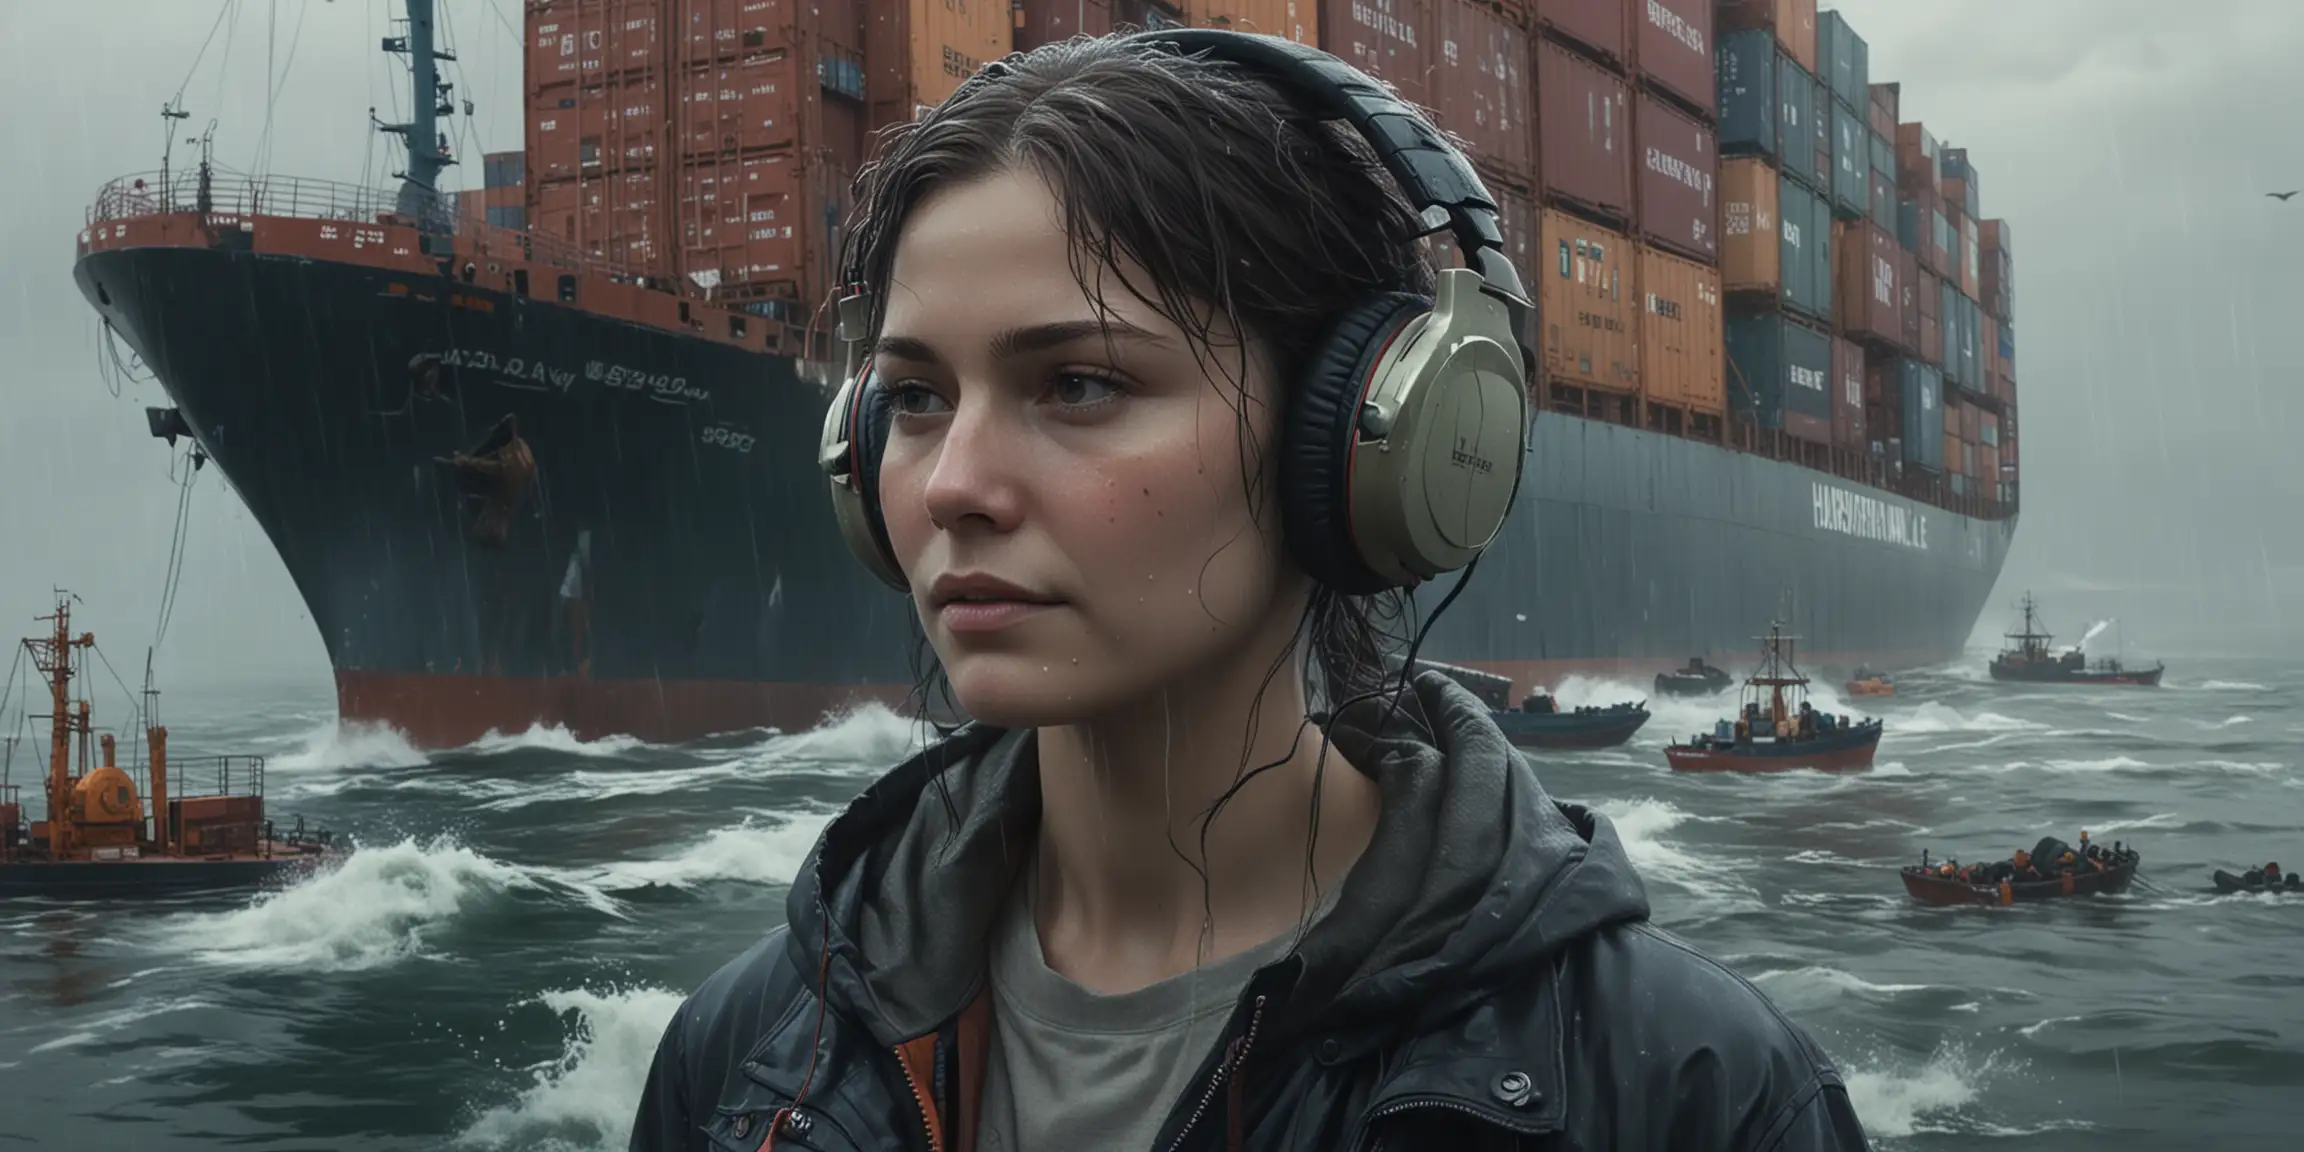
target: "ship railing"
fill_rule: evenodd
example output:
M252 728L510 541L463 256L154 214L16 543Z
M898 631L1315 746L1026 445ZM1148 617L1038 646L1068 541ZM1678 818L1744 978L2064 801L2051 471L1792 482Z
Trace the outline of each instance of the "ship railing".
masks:
M454 194L444 194L422 222L399 211L397 191L308 177L273 175L260 176L211 169L205 177L197 171L145 172L121 176L103 185L87 213L89 225L180 213L262 216L369 224L428 224L431 231L454 234L469 254L553 266L631 283L639 278L635 269L563 239L487 223L480 217L456 210Z
M209 796L264 795L266 759L263 755L237 754L198 757L185 760L171 760L169 766L171 800Z

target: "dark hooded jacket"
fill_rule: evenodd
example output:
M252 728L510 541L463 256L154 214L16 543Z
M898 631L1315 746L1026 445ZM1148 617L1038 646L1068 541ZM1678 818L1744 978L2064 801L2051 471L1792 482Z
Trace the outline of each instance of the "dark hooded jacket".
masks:
M1748 982L1648 922L1644 889L1606 818L1551 799L1470 692L1428 671L1377 732L1380 704L1347 711L1330 729L1337 747L1380 784L1379 824L1334 903L1292 954L1257 971L1184 1097L1172 1103L1155 1150L1555 1149L1786 1152L1867 1147L1840 1077L1819 1047ZM661 1038L629 1147L654 1152L777 1150L972 1150L991 1008L985 985L986 937L1037 829L1037 766L1030 734L972 726L886 774L827 827L793 884L784 926L722 968L687 999ZM950 805L931 782L944 774Z

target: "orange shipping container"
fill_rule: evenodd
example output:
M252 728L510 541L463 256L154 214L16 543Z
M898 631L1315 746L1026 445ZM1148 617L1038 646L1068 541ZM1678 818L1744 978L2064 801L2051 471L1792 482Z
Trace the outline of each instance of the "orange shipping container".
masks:
M1719 271L1642 244L1637 246L1639 307L1635 334L1642 393L1650 403L1717 414L1724 412L1723 325Z
M665 97L661 80L655 76L627 77L602 85L553 84L531 94L524 132L529 165L538 179L558 179L578 175L596 175L657 164L667 142L664 138Z
M1552 208L1543 211L1536 277L1540 282L1538 308L1543 328L1543 357L1548 378L1576 386L1634 393L1640 388L1637 344L1631 323L1639 301L1632 281L1637 272L1632 243L1623 233L1592 224Z
M868 6L865 51L867 66L866 91L870 130L913 120L919 113L940 103L986 63L1008 54L1013 48L1014 12L1010 4L989 2L955 3L950 0L881 0Z
M1105 36L1113 31L1112 0L1015 0L1014 43L1015 50L1026 51L1079 36Z
M739 60L694 66L686 75L675 129L684 161L711 154L752 153L790 147L800 141L806 86L818 82L813 74L803 76L797 66L797 58L787 53L772 53Z
M1193 27L1208 27L1277 36L1318 48L1318 0L1186 0L1184 6L1187 22Z
M1536 166L1532 84L1534 65L1526 32L1483 0L1433 0L1434 38L1431 84L1439 126L1464 141L1471 156L1483 170L1502 176L1511 184L1532 185Z
M680 222L683 271L693 282L726 297L816 301L829 285L830 236L821 212L810 210L836 194L834 168L806 164L791 156L752 157L738 163L698 164L682 172Z
M686 18L680 31L680 58L683 65L729 60L767 52L788 50L793 43L795 5L787 0L688 0L676 6ZM802 6L813 10L814 3Z
M1722 285L1725 291L1764 290L1773 297L1780 289L1782 256L1779 215L1780 181L1778 173L1760 158L1725 159L1721 166L1721 201L1723 214Z

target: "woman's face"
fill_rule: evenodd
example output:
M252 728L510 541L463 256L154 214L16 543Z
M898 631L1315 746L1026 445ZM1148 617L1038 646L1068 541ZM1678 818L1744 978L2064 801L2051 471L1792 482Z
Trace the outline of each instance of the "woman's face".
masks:
M900 233L874 372L896 401L879 483L888 533L927 632L966 711L985 722L1012 728L1079 723L1219 672L1300 609L1305 582L1285 557L1277 505L1259 499L1262 525L1251 515L1244 468L1256 461L1269 485L1275 387L1253 353L1243 389L1238 347L1194 350L1180 329L1102 270L1103 316L1078 282L1056 195L1036 174L1010 172L941 190L914 208ZM1244 455L1240 407L1244 396L1256 452Z

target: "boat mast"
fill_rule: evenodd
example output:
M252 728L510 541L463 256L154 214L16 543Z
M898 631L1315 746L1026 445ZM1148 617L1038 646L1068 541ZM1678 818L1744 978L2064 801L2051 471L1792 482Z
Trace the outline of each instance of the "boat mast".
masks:
M70 594L59 589L56 613L35 619L54 623L49 637L22 641L31 653L35 668L49 678L51 705L50 771L47 785L49 852L57 857L69 849L71 823L67 816L72 782L73 734L80 733L84 753L90 721L87 702L72 706L72 648L94 646L93 634L74 638L69 631Z
M438 180L442 170L455 163L444 134L439 131L437 118L455 111L448 94L453 86L438 79L436 61L455 61L455 55L434 48L434 0L404 0L408 24L408 35L383 38L382 51L410 57L412 78L412 119L402 124L377 124L378 130L402 136L408 159L396 205L397 212L418 221L421 229L446 225L446 213L441 210Z

